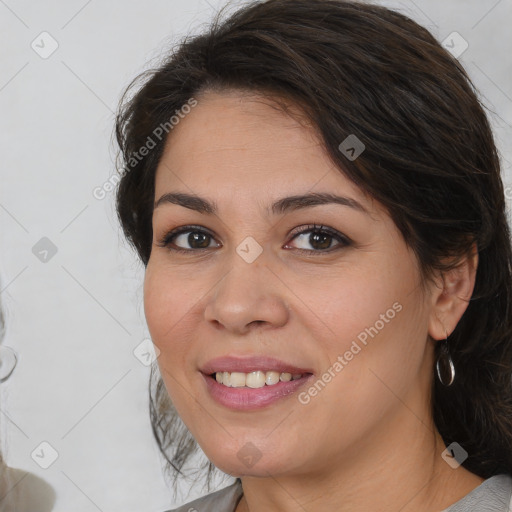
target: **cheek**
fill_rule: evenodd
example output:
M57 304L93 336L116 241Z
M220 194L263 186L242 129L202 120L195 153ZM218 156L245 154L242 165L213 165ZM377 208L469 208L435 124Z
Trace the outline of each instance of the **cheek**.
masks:
M193 329L198 320L193 317L194 311L193 306L201 296L198 290L196 294L190 285L186 286L179 274L168 270L164 267L148 264L144 281L144 309L146 320L153 342L160 351L160 355L158 359L159 365L168 369L172 368L173 372L184 370L187 359L187 354L190 350L189 334Z
M424 361L425 343L428 321L420 292L398 289L373 293L364 300L358 299L346 304L347 317L352 316L349 327L345 327L343 320L339 319L336 325L339 331L343 336L330 346L331 360L335 360L340 354L343 359L343 378L337 381L338 390L332 389L337 397L345 395L345 405L360 425L369 420L367 410L372 410L375 419L390 407L394 407L400 403L397 397L403 399L418 382ZM350 388L350 394L345 393Z
M186 381L187 362L190 360L189 355L192 348L186 332L190 327L191 319L189 318L192 307L197 298L190 295L176 272L172 273L164 267L150 262L147 267L144 282L144 308L146 320L152 340L160 352L157 362L168 394L174 406L182 418L187 418L194 405L189 393L182 392L189 387Z
M337 384L329 386L334 396L347 396L347 390L351 390L351 396L362 402L379 402L381 395L389 392L379 379L379 377L399 392L403 391L408 384L416 378L424 356L424 341L428 326L428 316L419 284L419 276L414 261L407 259L407 255L401 255L401 261L405 263L399 268L393 265L393 261L381 259L365 266L352 266L345 271L323 275L321 279L296 279L293 290L306 306L299 315L304 327L314 335L325 371L329 368L337 376L343 374L344 378L334 378ZM332 368L337 360L336 368Z
M151 334L153 342L162 350L162 343L165 333L169 328L169 321L168 317L169 309L169 302L172 302L172 290L166 286L166 280L159 278L158 273L153 270L153 268L148 265L145 276L144 283L144 311L149 330Z
M323 338L321 348L328 356L324 361L323 373L301 398L304 409L320 424L324 425L324 437L330 439L330 446L347 449L358 439L364 439L387 416L401 410L403 401L416 382L423 361L424 347L420 341L426 328L423 311L419 304L421 295L396 289L386 293L384 288L377 293L375 287L364 290L354 287L352 297L341 297L330 302L325 300L322 319L329 325L329 335ZM316 331L324 330L324 323L316 321ZM332 454L327 450L324 457L329 458ZM340 436L340 426L344 432Z
M398 270L390 271L382 260L379 267L377 263L359 267L355 265L334 269L311 276L297 275L290 286L298 300L295 305L301 310L298 316L307 329L315 333L317 340L325 339L330 348L330 352L337 351L342 353L350 348L351 342L359 337L362 342L370 335L367 330L375 334L374 325L379 333L391 330L390 326L395 323L404 314L397 311L405 306L404 302L414 288L414 273L409 275L406 268L397 276Z

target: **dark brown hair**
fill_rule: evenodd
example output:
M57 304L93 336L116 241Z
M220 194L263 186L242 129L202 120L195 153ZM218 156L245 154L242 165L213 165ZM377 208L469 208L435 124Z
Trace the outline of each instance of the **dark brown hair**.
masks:
M165 143L164 136L144 158L128 167L131 158L156 130L192 98L209 91L234 89L286 100L298 106L319 133L327 153L343 174L386 208L420 263L424 279L432 276L434 271L451 269L476 243L480 256L474 292L465 313L448 340L457 374L454 384L446 388L433 378L432 391L432 414L445 443L457 442L470 454L463 466L484 478L512 471L512 385L511 244L498 156L489 123L472 84L462 66L425 29L398 12L370 4L332 0L271 0L246 4L223 21L221 12L204 34L184 39L158 69L150 70L131 83L123 99L117 116L116 133L125 169L117 192L117 208L123 231L146 266L151 252L155 171ZM161 379L153 373L150 385L152 430L165 459L178 474L197 445L172 407ZM365 151L352 162L338 147L351 133L364 143ZM214 466L208 462L208 482Z

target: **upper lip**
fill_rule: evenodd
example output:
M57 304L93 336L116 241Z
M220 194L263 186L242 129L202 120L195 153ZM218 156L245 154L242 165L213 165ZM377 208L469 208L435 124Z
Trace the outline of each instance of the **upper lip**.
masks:
M209 375L218 372L236 372L247 373L255 371L276 371L282 373L300 374L309 373L313 373L311 369L302 367L298 367L284 361L272 357L260 355L261 356L225 356L214 358L205 363L200 370L204 374Z

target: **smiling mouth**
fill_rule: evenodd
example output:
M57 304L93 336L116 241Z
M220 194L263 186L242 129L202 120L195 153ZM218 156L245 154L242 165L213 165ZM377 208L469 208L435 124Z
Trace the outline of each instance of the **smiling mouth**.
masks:
M249 373L237 372L216 372L209 375L209 377L213 378L220 384L227 387L236 388L250 388L254 389L261 388L265 386L273 386L281 382L288 382L312 375L311 373L302 373L294 374L286 372L270 371L254 371Z

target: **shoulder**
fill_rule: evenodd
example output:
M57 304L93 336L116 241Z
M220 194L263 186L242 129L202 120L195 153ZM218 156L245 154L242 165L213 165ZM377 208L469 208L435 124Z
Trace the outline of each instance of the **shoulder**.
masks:
M485 512L509 512L512 508L512 476L508 474L500 474L489 478L462 499L444 511L442 512L468 512L472 511Z
M175 509L170 510L166 512L234 512L239 501L243 493L242 487L240 479L237 479L232 485L183 505Z

